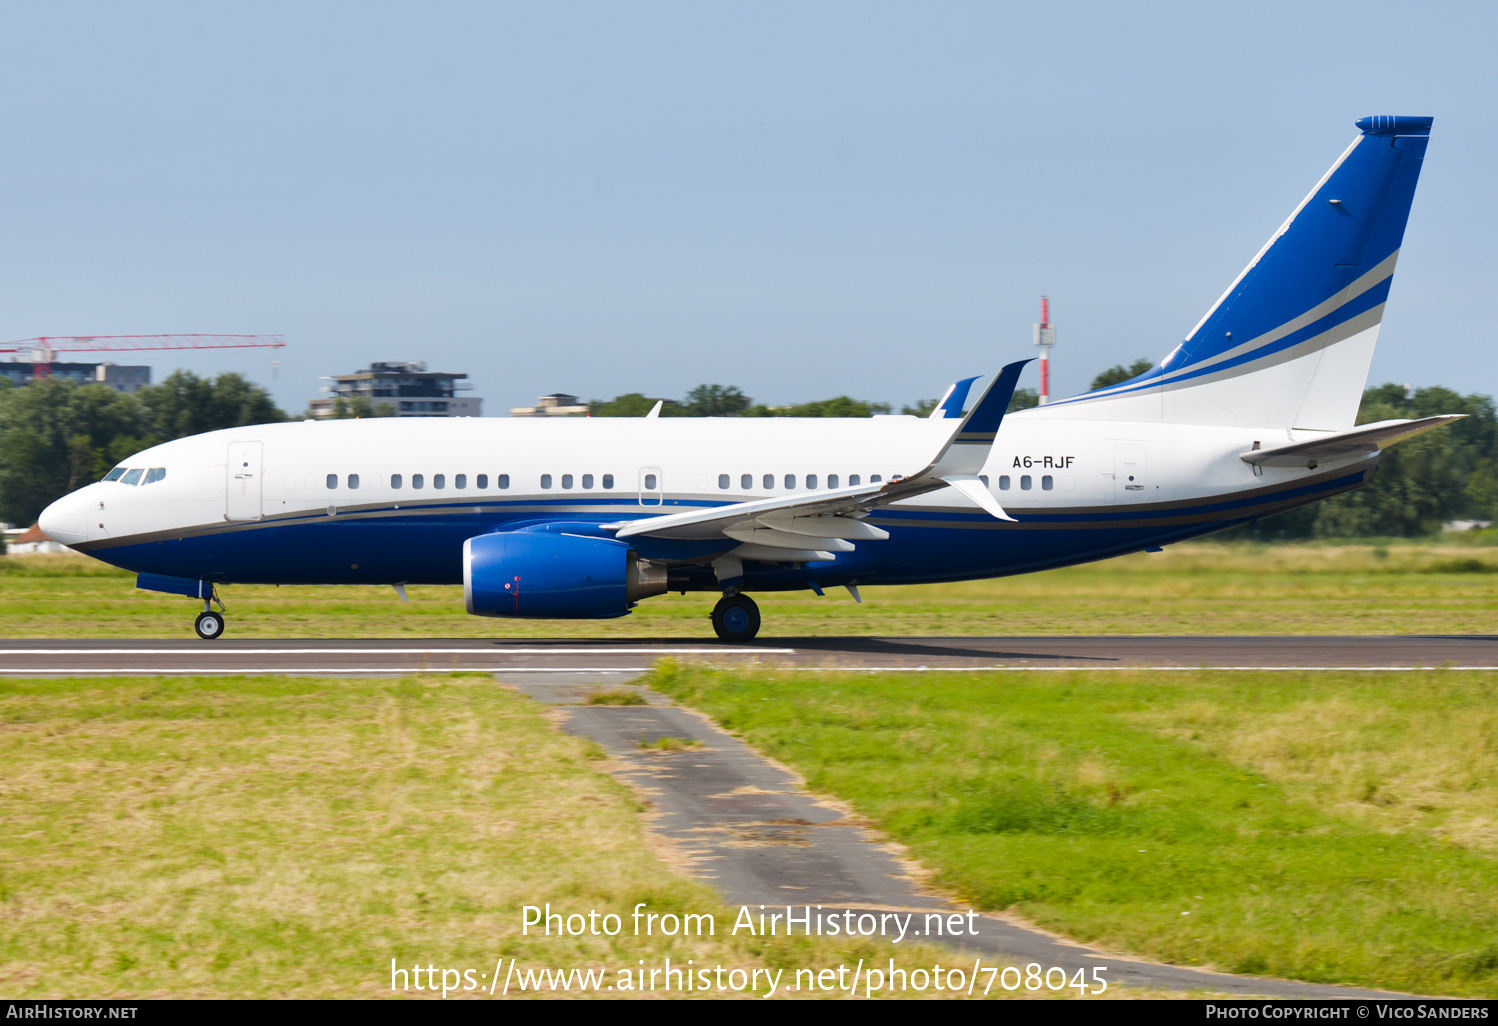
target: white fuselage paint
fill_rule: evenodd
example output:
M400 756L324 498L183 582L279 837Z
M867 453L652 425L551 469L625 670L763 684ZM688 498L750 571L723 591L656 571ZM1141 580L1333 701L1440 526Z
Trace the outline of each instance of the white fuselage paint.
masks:
M127 468L165 467L165 478L145 486L101 481L74 492L48 510L44 531L63 543L116 545L175 532L199 532L256 518L271 519L290 514L348 515L361 507L492 502L521 503L511 511L602 519L597 500L628 500L608 515L635 516L680 511L682 504L725 503L827 489L834 474L840 485L916 474L926 465L958 422L897 416L866 419L374 419L269 425L216 431L155 446L125 461ZM1303 478L1305 470L1266 468L1259 477L1238 455L1257 443L1266 448L1296 439L1286 428L1171 424L1058 417L1052 407L1007 415L983 471L993 496L1011 513L1221 497ZM949 488L885 508L894 515L904 506L975 513L976 504ZM655 490L644 487L647 473L659 476ZM1125 481L1132 468L1142 480Z

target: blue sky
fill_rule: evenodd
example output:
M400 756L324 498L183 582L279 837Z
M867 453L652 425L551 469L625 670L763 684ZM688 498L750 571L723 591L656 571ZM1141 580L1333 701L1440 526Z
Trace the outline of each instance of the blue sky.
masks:
M1056 393L1080 391L1102 367L1169 351L1355 135L1354 119L1372 113L1434 114L1436 124L1371 378L1498 393L1498 348L1486 303L1497 268L1493 110L1498 5L1351 3L329 3L0 3L0 339L72 334L285 332L278 381L260 351L152 359L155 369L243 370L299 412L325 376L393 357L468 372L490 415L556 390L603 398L631 390L676 397L698 382L726 382L777 405L844 393L901 404L1030 352L1039 293L1050 293L1059 339L1052 368Z

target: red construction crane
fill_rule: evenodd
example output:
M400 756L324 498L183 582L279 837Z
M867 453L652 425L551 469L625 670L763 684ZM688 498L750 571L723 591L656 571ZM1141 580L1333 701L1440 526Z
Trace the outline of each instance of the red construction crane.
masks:
M246 348L283 348L286 344L283 335L242 335L165 334L136 336L42 337L0 344L0 353L31 353L34 378L40 380L50 377L52 364L59 353Z

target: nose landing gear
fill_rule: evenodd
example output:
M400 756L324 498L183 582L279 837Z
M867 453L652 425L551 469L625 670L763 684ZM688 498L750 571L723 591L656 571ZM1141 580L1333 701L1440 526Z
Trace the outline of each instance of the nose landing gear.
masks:
M197 634L203 640L214 640L221 636L226 626L223 615L224 607L214 588L210 593L209 597L204 599L204 609L196 617L194 627ZM219 612L213 612L211 606L216 603L219 607Z
M712 622L715 632L720 639L727 642L747 642L757 636L761 623L761 616L756 603L747 596L740 594L726 595L717 603L711 615Z

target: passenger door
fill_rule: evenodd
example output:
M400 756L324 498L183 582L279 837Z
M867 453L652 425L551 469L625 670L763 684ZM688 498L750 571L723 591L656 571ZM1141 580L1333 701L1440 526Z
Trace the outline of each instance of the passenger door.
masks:
M259 442L230 442L228 448L225 519L231 521L255 521L262 517L263 444Z

